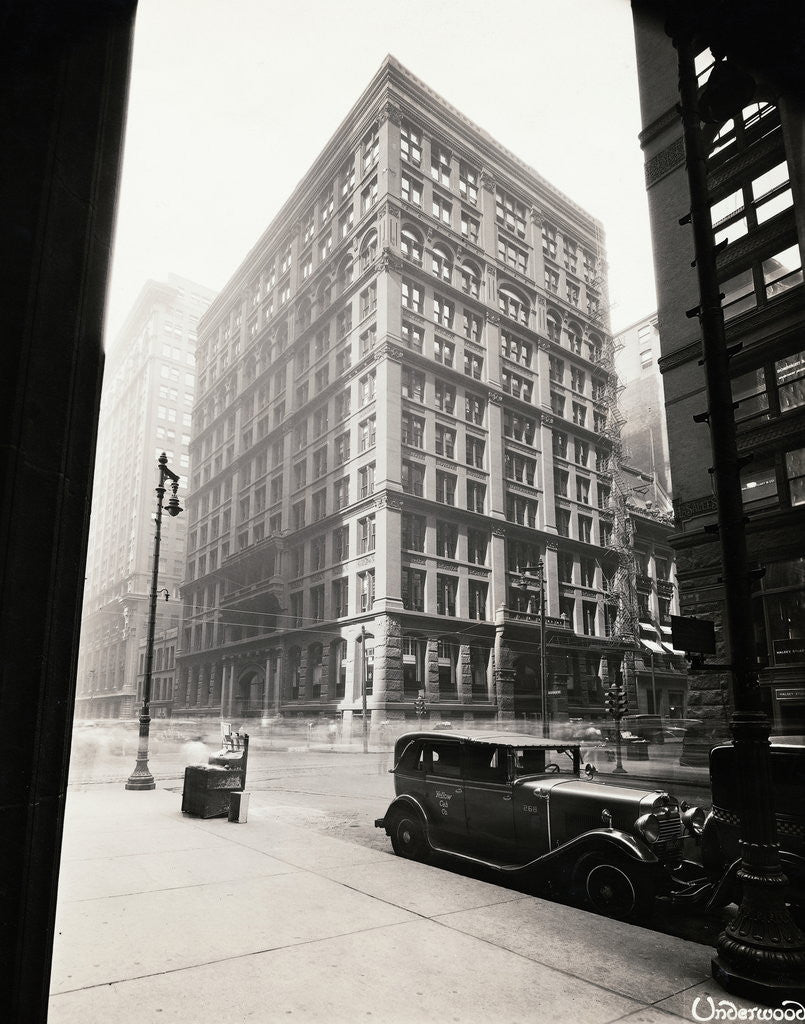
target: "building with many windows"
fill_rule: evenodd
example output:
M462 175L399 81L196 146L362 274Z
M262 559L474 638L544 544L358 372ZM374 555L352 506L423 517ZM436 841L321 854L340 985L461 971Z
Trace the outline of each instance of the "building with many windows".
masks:
M805 301L801 258L805 226L802 93L802 63L791 49L801 17L797 5L783 5L770 16L766 4L743 3L735 18L724 18L717 4L702 3L688 9L700 32L694 71L702 88L725 53L729 59L715 74L728 77L728 66L740 67L741 87L749 86L741 108L719 116L715 102L701 131L706 153L708 197L728 349L742 471L749 557L762 571L755 584L755 622L761 689L775 732L802 733L805 716L805 561L801 542L805 517ZM679 104L677 51L666 31L675 6L663 0L635 0L633 6L643 127L641 134L653 238L664 384L676 522L675 544L682 613L715 621L717 637L722 637L723 603L719 547L714 531L716 504L710 471L712 465L700 328L696 317L699 295L688 215L691 205ZM725 728L731 704L727 678L713 672L693 678L688 713ZM722 80L721 95L741 95Z
M342 716L347 722L360 711L364 689L373 720L411 717L418 694L441 720L536 716L540 710L539 599L522 584L522 569L544 563L547 684L552 715L603 713L602 658L612 679L619 672L625 647L610 586L618 556L612 545L612 453L617 424L608 421L613 370L600 223L389 57L299 185L207 312L200 326L188 513L188 549L175 711L179 714Z
M145 637L153 555L155 492L159 455L166 451L171 467L187 481L192 410L195 396L195 352L198 321L214 296L214 291L170 274L165 282L148 281L108 350L99 422L79 659L76 704L76 717L126 717L138 711L138 642ZM159 584L173 600L158 602L158 629L179 625L178 585L184 576L185 540L184 516L165 522L161 544ZM172 687L160 684L153 692L155 714L172 706Z

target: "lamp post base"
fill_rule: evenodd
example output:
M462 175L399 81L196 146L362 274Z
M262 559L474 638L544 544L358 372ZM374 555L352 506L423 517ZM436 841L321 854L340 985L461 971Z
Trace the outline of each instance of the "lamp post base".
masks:
M155 790L155 782L148 765L148 754L150 723L151 719L146 709L145 713L141 713L139 720L139 741L137 757L134 770L125 785L125 790Z
M805 1005L805 983L801 974L796 978L788 978L760 979L756 976L751 977L726 964L720 956L714 956L711 962L712 977L726 991L742 998L765 1006L780 1007L785 1001L793 1001Z

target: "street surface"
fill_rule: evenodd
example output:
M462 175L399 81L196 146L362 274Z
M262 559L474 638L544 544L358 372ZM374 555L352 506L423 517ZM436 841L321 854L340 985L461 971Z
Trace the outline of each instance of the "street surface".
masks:
M304 828L366 848L391 853L391 845L383 830L374 828L374 819L383 815L393 796L393 780L389 772L394 759L390 745L363 753L360 744L328 744L326 734L314 735L305 730L281 736L252 736L250 743L246 790L271 794L272 809L286 824ZM99 723L96 727L77 726L74 736L69 788L79 790L119 781L121 788L134 767L138 740L136 723ZM150 747L149 766L159 789L182 793L184 769L188 763L206 763L207 756L217 751L218 737L208 728L202 740L194 739L203 726L195 722L190 728L174 727L166 733L157 726ZM679 745L665 744L653 749L651 764L628 764L626 776L606 777L606 784L636 785L650 789L667 788L678 798L709 806L706 770L689 770L685 782L666 783L661 776L673 773L673 763L679 757ZM707 915L660 902L649 926L656 931L713 946L727 912ZM439 868L503 886L498 874L440 857L430 863ZM613 766L602 758L597 786ZM127 799L147 798L145 794L127 794ZM518 891L518 885L507 882L503 887Z

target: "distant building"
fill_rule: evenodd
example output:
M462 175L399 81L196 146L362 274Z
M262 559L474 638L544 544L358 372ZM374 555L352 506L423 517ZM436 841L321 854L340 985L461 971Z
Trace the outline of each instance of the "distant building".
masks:
M153 555L155 492L158 479L157 460L162 451L168 454L170 466L186 480L195 386L196 324L216 293L171 274L165 282L148 281L107 352L98 434L77 683L76 717L128 717L137 711L138 643L145 637ZM158 602L158 630L178 626L180 610L178 586L184 574L186 524L184 515L164 522L160 555L160 584L172 600ZM155 701L167 708L172 695L161 690Z
M721 244L716 263L724 314L740 454L747 459L742 472L749 558L765 570L755 587L755 637L763 699L775 732L802 733L805 720L805 563L802 540L805 530L805 297L801 259L805 228L802 92L805 77L801 59L786 34L785 24L802 26L798 5L777 5L771 18L768 5L742 3L735 17L724 17L721 6L704 1L685 8L701 32L695 71L702 88L714 70L714 51L753 75L754 93L740 112L705 126L709 200L715 241ZM642 119L641 141L653 238L664 387L676 523L675 546L682 613L715 621L717 638L723 637L723 596L719 545L711 528L716 518L709 430L701 415L708 411L700 329L695 315L699 300L691 227L683 222L691 207L679 103L677 52L666 32L667 19L679 6L660 0L634 0L633 6ZM689 713L725 727L731 709L728 678L713 672L692 677Z
M661 353L657 316L653 314L645 317L619 332L615 340L615 366L622 389L619 399L620 411L624 418L621 436L628 462L651 474L666 495L672 495L672 488L663 384L659 364Z
M552 716L603 715L602 662L614 679L632 641L618 632L611 506L614 390L601 224L389 57L333 137L204 317L200 328L188 515L188 553L175 713L246 716L342 716L345 724L361 713L363 689L373 720L413 718L419 694L439 720L533 719L540 714L539 595L522 587L522 570L541 561L545 568L547 691Z
M151 718L166 718L172 715L175 676L176 654L178 635L178 625L170 628L161 628L155 632L153 648L151 695ZM147 636L143 636L139 642L136 700L138 708L142 701L144 692L145 668L147 645ZM174 612L170 618L171 622L176 617Z

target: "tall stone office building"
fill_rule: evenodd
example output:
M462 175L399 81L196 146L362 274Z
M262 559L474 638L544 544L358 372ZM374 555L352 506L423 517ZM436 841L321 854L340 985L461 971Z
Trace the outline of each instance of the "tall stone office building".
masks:
M732 117L703 126L712 227L719 248L716 265L724 315L740 454L745 460L742 483L750 560L765 570L754 586L755 636L761 687L774 732L802 734L805 721L805 563L802 540L805 523L805 298L801 250L805 236L805 174L802 95L805 79L796 46L801 16L795 5L775 9L756 3L742 3L733 20L709 1L687 8L702 30L694 69L701 89L714 71L713 47L751 75L752 96ZM652 227L663 375L676 522L674 541L682 612L715 621L717 637L722 635L723 601L719 546L712 528L716 518L708 426L693 419L707 410L700 329L694 314L699 300L691 227L683 221L691 206L679 105L677 52L665 29L677 6L664 0L633 0L647 193ZM726 677L711 673L692 678L689 715L713 719L724 730L731 706Z
M519 586L521 569L544 561L547 685L551 715L602 713L601 657L609 657L610 679L618 673L624 644L616 638L615 556L609 548L612 530L609 403L613 390L601 225L389 56L300 184L205 315L200 326L188 513L188 558L175 713L306 717L360 715L364 685L373 722L413 716L417 696L425 697L431 718L455 721L538 716L540 709L539 593Z
M99 422L77 682L76 711L77 718L129 717L138 711L138 643L145 637L153 558L155 491L158 480L157 458L165 451L174 470L188 479L190 428L195 389L195 352L198 322L216 293L173 274L164 281L147 281L123 325L108 348ZM158 603L160 633L178 625L180 610L178 586L184 575L185 531L183 516L166 522L162 537L159 582L173 600ZM154 678L152 714L169 713L174 693L157 671Z

